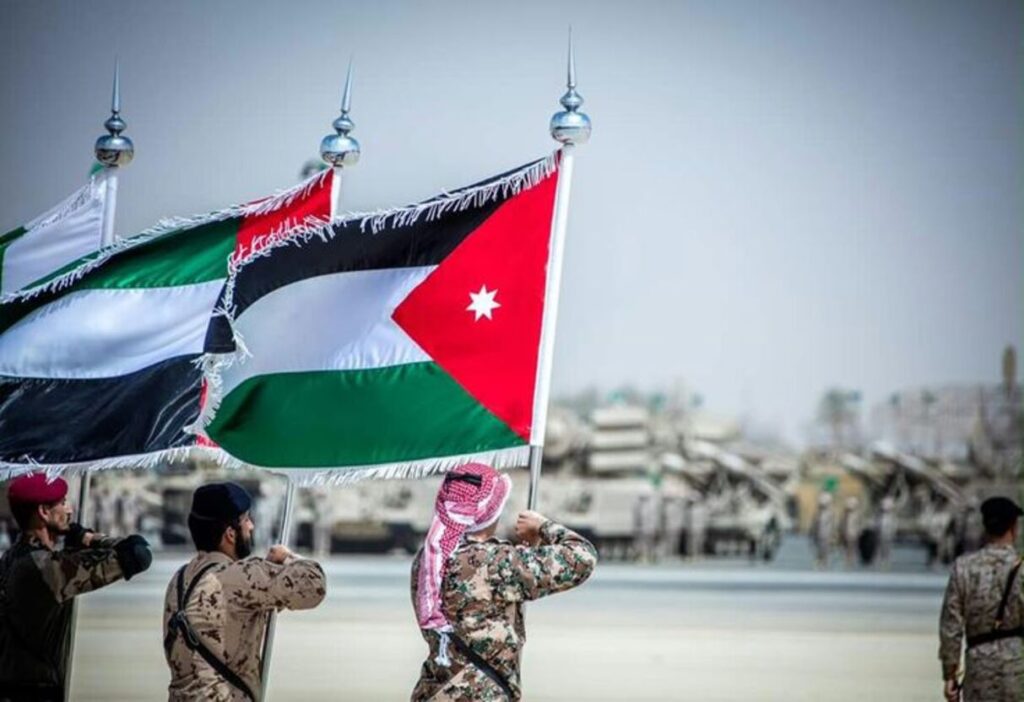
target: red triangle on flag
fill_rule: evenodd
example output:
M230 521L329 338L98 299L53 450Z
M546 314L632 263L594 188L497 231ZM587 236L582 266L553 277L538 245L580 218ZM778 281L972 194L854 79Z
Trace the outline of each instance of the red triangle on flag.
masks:
M527 442L530 437L543 316L551 227L557 180L557 171L536 185L506 201L439 264L437 268L398 305L392 318L414 341L466 391Z

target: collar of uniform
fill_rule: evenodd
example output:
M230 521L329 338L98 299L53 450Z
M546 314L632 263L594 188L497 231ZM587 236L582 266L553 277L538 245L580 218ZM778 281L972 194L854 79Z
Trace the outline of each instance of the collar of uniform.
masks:
M210 552L200 551L194 559L196 563L202 564L213 563L226 564L230 564L234 561L227 555L220 551L214 551Z
M989 543L985 545L985 549L986 548L994 550L1005 550L1013 552L1016 552L1016 548L1014 544L997 543Z
M501 544L512 545L512 542L495 536L492 536L485 540L465 538L460 545L487 544Z

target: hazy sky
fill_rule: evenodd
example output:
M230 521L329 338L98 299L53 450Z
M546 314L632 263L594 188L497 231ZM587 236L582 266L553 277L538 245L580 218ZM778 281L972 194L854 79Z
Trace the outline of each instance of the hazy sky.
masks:
M0 160L5 172L0 198L0 232L15 227L81 185L108 109L113 57L122 57L123 116L138 153L122 179L118 230L128 235L167 215L196 213L264 195L292 184L336 115L348 56L356 55L353 116L364 159L345 176L345 207L357 209L404 203L517 165L553 149L546 125L563 90L565 27L574 24L580 90L594 124L593 138L577 158L555 366L555 392L628 383L650 388L680 379L706 397L706 406L800 439L823 390L832 383L862 390L869 405L897 389L927 383L997 381L1002 346L1020 342L1024 328L1024 143L1024 3L943 1L551 2L15 2L0 2Z

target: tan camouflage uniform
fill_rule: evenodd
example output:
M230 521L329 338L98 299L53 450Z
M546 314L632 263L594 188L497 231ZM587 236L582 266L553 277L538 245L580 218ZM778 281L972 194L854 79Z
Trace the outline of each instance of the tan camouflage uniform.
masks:
M989 545L976 552L962 556L954 563L944 599L940 621L940 657L944 679L949 679L959 671L961 657L961 644L967 638L994 630L996 615L1008 575L1018 557L1013 547ZM963 695L964 702L1010 702L1024 699L1024 647L1021 638L1010 638L978 645L967 651ZM1003 628L1013 629L1024 624L1024 594L1021 582L1022 573L1018 573L1004 615Z
M22 537L0 560L0 700L4 699L15 683L58 689L62 687L65 670L68 638L73 598L119 580L124 577L114 549L119 540L96 536L88 548L52 550L34 537ZM49 699L48 694L40 691L38 699Z
M520 698L520 658L526 639L522 608L523 603L576 587L587 579L595 567L597 554L592 544L564 526L548 521L540 528L541 544L536 547L518 546L495 537L483 542L465 541L452 555L442 585L443 609L457 636L508 680L516 701ZM440 635L435 631L421 630L430 650L411 698L415 702L483 702L507 699L500 687L472 664L451 644L448 648L451 665L446 667L434 662L439 652ZM412 597L415 609L420 558L418 553L412 569Z
M284 609L309 609L319 604L325 597L326 579L321 566L313 560L297 559L282 566L254 556L236 562L221 552L200 552L186 567L184 580L186 588L198 572L211 563L219 564L205 574L194 590L186 607L186 616L201 642L231 670L246 682L255 695L259 696L262 646L269 613ZM203 700L221 702L235 702L249 699L226 681L197 653L189 650L179 632L167 658L171 673L168 699L172 702ZM167 588L164 610L164 636L168 634L168 622L177 609L178 595L176 574Z

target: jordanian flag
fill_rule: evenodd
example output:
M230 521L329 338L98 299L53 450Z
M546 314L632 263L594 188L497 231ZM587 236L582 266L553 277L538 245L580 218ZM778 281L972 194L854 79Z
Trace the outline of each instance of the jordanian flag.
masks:
M102 239L104 208L107 195L107 180L101 173L53 209L21 227L0 235L0 296L14 293L56 270L100 248Z
M504 466L525 464L534 427L534 409L553 211L558 174L555 156L483 183L406 208L341 222L322 230L301 232L240 263L225 288L223 305L233 316L213 324L207 349L212 353L243 355L233 341L244 342L244 356L210 372L211 401L205 417L205 431L220 447L243 462L264 467L309 469L309 476L328 470L356 477L409 477L446 469L473 457Z
M307 221L325 222L330 214L330 173L326 173L276 197L192 219L174 221L87 257L0 307L0 467L10 471L23 464L65 465L100 462L98 467L143 465L171 451L184 450L196 444L196 436L184 430L199 417L203 389L201 372L197 366L231 258L251 255L279 234Z

